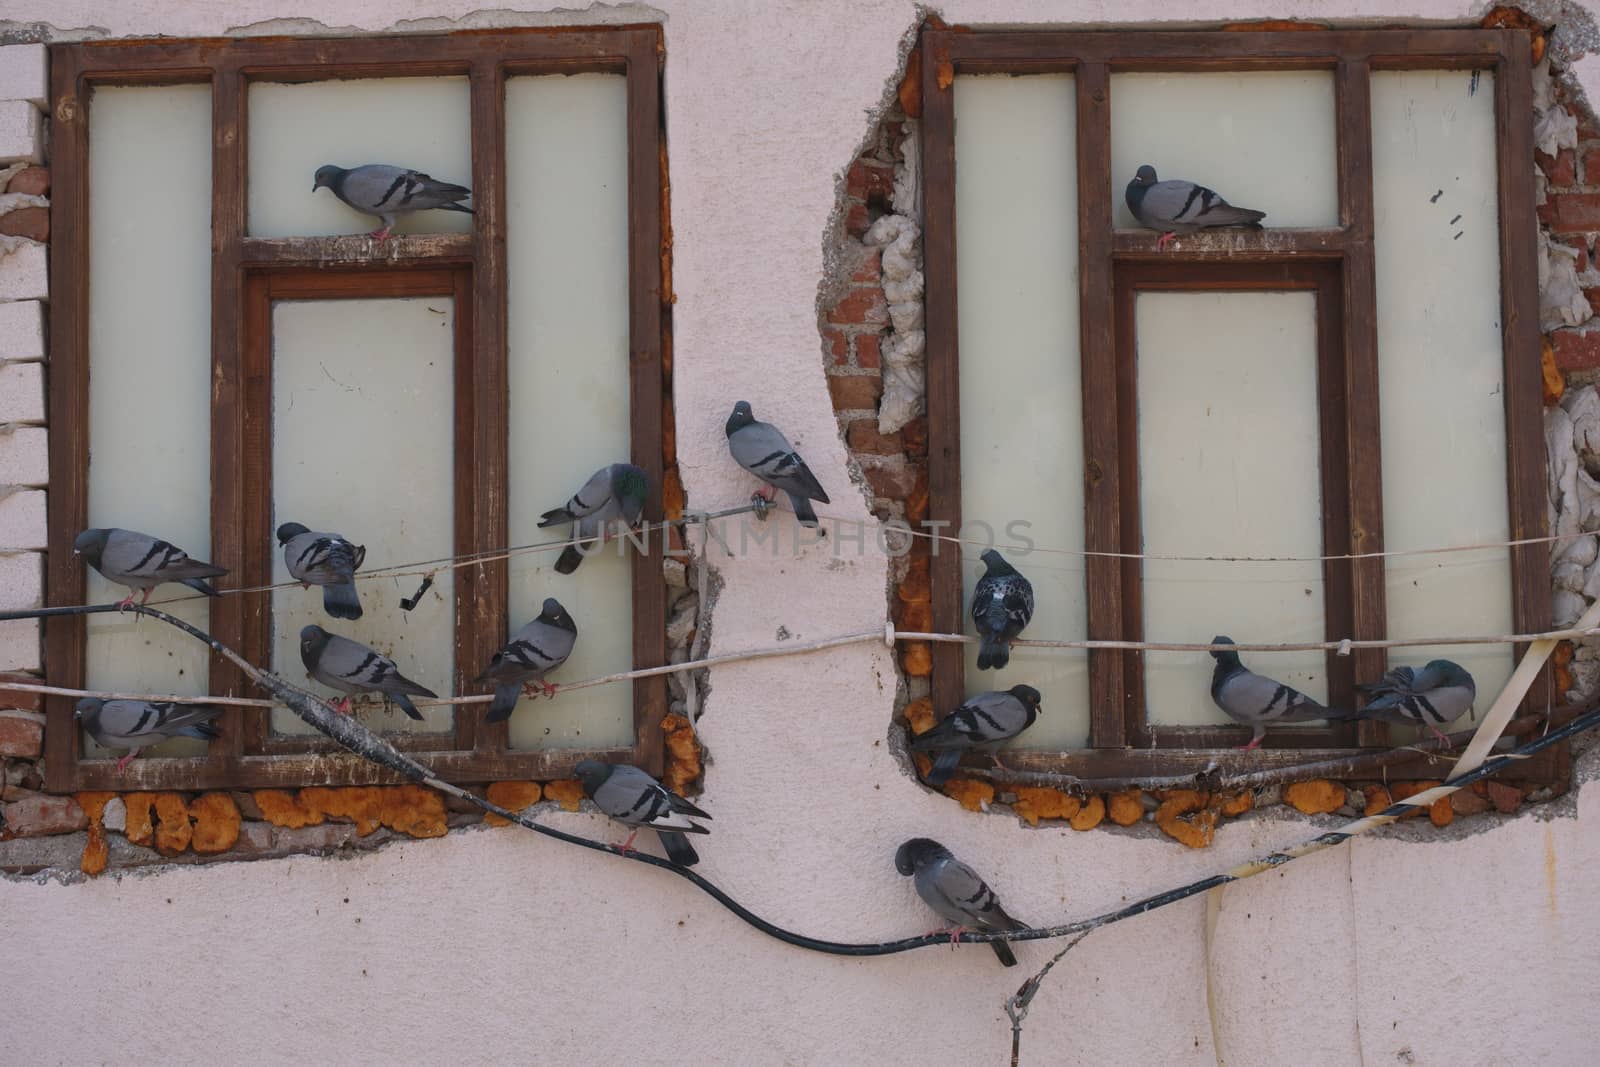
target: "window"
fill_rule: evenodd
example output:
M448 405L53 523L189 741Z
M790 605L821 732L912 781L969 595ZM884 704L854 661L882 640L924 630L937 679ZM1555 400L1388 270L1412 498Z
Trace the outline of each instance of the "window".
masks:
M627 455L656 487L645 517L660 519L663 464L662 154L658 28L350 39L100 43L53 46L54 158L49 603L103 602L113 589L71 557L71 540L87 525L119 525L158 534L231 571L223 586L254 590L286 579L273 529L285 520L342 531L368 547L365 571L552 540L535 525L595 468ZM554 574L552 553L528 553L437 572L433 587L414 612L399 609L421 575L361 582L365 618L329 624L317 593L285 588L182 601L171 609L255 662L304 683L295 635L311 620L380 648L441 695L466 695L492 652L552 594L570 609L583 635L561 675L576 678L665 663L665 592L657 545L646 554L595 554L571 577ZM484 725L482 704L426 707L423 722L372 712L366 721L453 781L562 777L577 760L596 754L661 771L666 685L656 677L525 704L508 724ZM46 764L50 789L169 789L356 784L389 780L383 771L339 754L284 709L229 707L217 741L165 744L119 773L72 725L72 698L49 698ZM50 684L124 691L261 697L232 667L161 623L102 615L51 620L45 639ZM325 162L399 162L471 185L475 216L434 212L405 219L384 245L354 235L372 224L310 189L312 171Z
M1022 519L1039 551L1012 558L1033 583L1040 604L1026 637L1202 643L1218 632L1255 643L1541 631L1550 625L1547 550L1538 544L1447 555L1369 555L1545 535L1528 41L1522 32L1469 30L1186 33L956 32L929 28L921 39L931 522L979 539ZM1260 768L1306 762L1392 741L1386 725L1277 727L1258 753L1231 754L1250 735L1210 704L1206 653L1017 649L1007 671L977 674L972 645L934 645L934 707L953 708L965 694L1027 681L1042 690L1046 712L1007 764L1098 777L1192 772L1208 765ZM1214 187L1233 203L1267 210L1267 231L1212 230L1158 250L1156 233L1132 228L1122 191L1141 163ZM1383 649L1350 654L1250 654L1246 662L1337 706L1353 706L1354 687L1387 669ZM933 558L933 629L972 632L965 605L983 566L945 543ZM1448 654L1477 675L1482 713L1514 663L1508 646L1394 649L1395 664ZM1289 557L1281 562L1224 562L1213 556ZM1527 700L1543 708L1551 694L1541 682ZM1561 753L1524 772L1549 776Z

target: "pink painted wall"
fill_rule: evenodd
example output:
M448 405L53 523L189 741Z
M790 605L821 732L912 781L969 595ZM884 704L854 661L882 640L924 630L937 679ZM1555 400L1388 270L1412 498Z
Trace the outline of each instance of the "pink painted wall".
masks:
M1 1037L31 1062L308 1062L620 1060L641 1063L1003 1062L1010 1036L1000 1005L1049 950L1021 946L1022 969L1002 971L985 948L932 949L883 960L851 961L809 954L762 938L676 878L504 829L458 833L341 863L310 858L176 870L70 886L0 881L0 942L10 963ZM1592 1063L1591 966L1600 953L1600 789L1590 784L1565 801L1480 832L1399 830L1319 855L1205 901L1188 902L1091 936L1053 975L1028 1018L1025 1063ZM553 17L489 13L458 24L665 20L673 204L678 443L685 483L696 508L739 504L752 486L725 456L721 426L732 399L748 398L802 446L843 516L868 517L848 479L821 368L815 304L835 186L894 70L897 44L918 15L909 1L843 0L774 4L665 0L656 7L602 7ZM887 649L862 646L717 669L701 727L712 758L703 805L717 817L700 870L767 917L818 936L867 940L921 933L933 924L891 862L894 845L914 833L938 837L988 875L1015 913L1038 924L1091 914L1309 836L1307 820L1264 816L1228 824L1204 853L1149 835L1028 828L1009 818L970 815L907 779L887 750L895 674ZM722 560L713 654L772 644L780 626L801 641L880 627L884 621L884 564L811 549L802 558ZM11 0L5 17L125 35L299 32L311 18L348 32L455 27L473 8L460 0L323 1ZM1416 0L1329 4L1208 0L1184 8L1186 21L1255 17L1472 19L1480 5ZM1129 23L1166 17L1170 3L960 0L941 12L952 23ZM593 816L551 814L553 825L602 836L615 832Z

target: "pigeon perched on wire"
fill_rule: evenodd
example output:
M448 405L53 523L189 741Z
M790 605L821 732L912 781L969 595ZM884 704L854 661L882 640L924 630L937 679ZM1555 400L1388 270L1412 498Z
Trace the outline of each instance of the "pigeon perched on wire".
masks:
M544 680L544 676L564 663L570 655L577 637L576 623L555 598L547 598L543 603L541 614L521 628L508 643L495 652L488 666L473 684L494 683L496 692L484 721L498 722L509 718L524 690L532 697L531 684L538 682L547 697L555 694L559 687Z
M141 700L85 697L76 702L74 717L97 743L106 748L129 750L117 763L119 774L142 749L173 738L184 737L210 741L221 735L213 723L223 710L215 706L169 702L158 703Z
M606 763L590 759L578 763L574 773L587 795L603 813L635 829L619 850L624 853L630 851L639 828L655 828L670 861L684 867L693 866L700 858L685 835L689 833L708 834L708 829L694 822L693 818L711 819L710 815L666 788L652 776L630 765Z
M438 695L431 690L404 677L393 660L362 643L330 633L315 625L307 625L300 632L300 650L303 663L309 676L322 684L347 694L333 706L340 713L349 714L351 694L377 692L394 701L414 720L422 721L423 717L408 697L414 695L436 700Z
M469 187L439 181L422 172L386 164L368 164L347 169L332 165L321 166L315 173L313 190L328 187L338 199L358 211L378 217L382 225L367 235L381 241L387 239L398 215L430 209L439 209L473 214L472 209L457 202L472 196Z
M1147 164L1139 167L1134 178L1126 188L1125 197L1129 209L1142 226L1162 232L1157 249L1162 249L1179 234L1191 233L1202 228L1240 226L1259 229L1265 212L1232 206L1210 189L1186 180L1158 181L1155 169Z
M995 549L989 548L980 555L987 569L975 586L971 606L971 613L980 642L977 669L1003 669L1009 662L1011 643L1027 625L1034 611L1034 596L1031 584Z
M1244 667L1237 652L1213 650L1210 655L1216 660L1210 691L1213 700L1229 717L1253 730L1251 741L1242 747L1246 752L1262 744L1268 723L1299 722L1325 719L1339 721L1351 718L1350 713L1325 707L1304 694L1275 680L1255 673ZM1213 645L1234 644L1230 637L1219 635L1210 640Z
M820 524L810 502L831 503L821 484L781 431L770 424L756 420L749 402L738 401L724 426L731 455L745 469L772 487L758 494L770 502L775 496L774 490L782 490L787 493L797 518L802 524L815 527Z
M337 533L312 531L300 523L286 522L277 527L276 536L284 551L285 564L290 574L305 586L316 585L323 587L324 610L334 618L358 620L363 612L354 581L354 572L364 563L365 547L353 544Z
M643 469L628 463L616 463L596 471L580 489L562 507L544 512L538 525L543 528L562 523L572 523L571 534L573 539L584 539L578 544L565 546L554 568L561 574L571 574L578 568L595 537L607 537L614 533L618 519L626 527L634 527L642 514L649 492L648 477Z
M91 528L80 533L74 541L73 554L82 558L109 580L135 591L142 591L141 605L148 602L151 591L158 585L168 582L177 582L213 598L221 594L204 579L223 576L229 573L226 569L192 559L182 550L163 540L139 532L118 528ZM123 610L134 602L134 591L116 605Z
M1357 685L1356 689L1370 700L1357 714L1357 718L1378 720L1405 725L1427 727L1438 739L1449 740L1440 728L1454 721L1471 708L1475 699L1475 681L1470 673L1453 661L1438 659L1428 662L1420 671L1404 665L1388 671L1379 682Z
M914 838L902 844L895 855L895 865L900 874L913 877L917 893L939 916L955 924L949 931L952 943L964 931L995 932L1026 930L1028 926L1008 915L994 893L972 869L956 859L944 846L928 838ZM1008 968L1018 963L1008 942L997 940L989 943L1002 964Z
M1034 723L1041 707L1041 694L1031 686L1018 684L1005 691L989 691L970 697L935 726L912 740L909 747L914 752L938 753L933 766L926 778L927 786L940 789L949 779L967 751L987 751L999 766L994 751L1006 741L1017 736Z

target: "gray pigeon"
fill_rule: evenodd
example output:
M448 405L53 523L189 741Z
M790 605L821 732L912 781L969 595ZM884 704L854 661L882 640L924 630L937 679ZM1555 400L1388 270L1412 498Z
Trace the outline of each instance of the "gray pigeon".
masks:
M1138 168L1136 176L1127 186L1125 197L1129 209L1142 226L1162 232L1157 247L1162 249L1179 234L1212 227L1244 226L1258 229L1265 212L1231 206L1211 189L1186 180L1158 181L1155 169L1147 164Z
M1411 726L1425 726L1441 739L1446 739L1441 727L1454 721L1471 708L1475 699L1475 682L1470 673L1453 661L1438 659L1429 662L1419 671L1407 666L1398 667L1386 673L1380 681L1356 686L1371 701L1355 715L1358 719L1374 719Z
M984 551L980 557L986 565L985 573L975 586L971 606L971 613L980 641L980 648L977 664L978 669L1003 669L1009 661L1011 643L1027 625L1034 611L1034 597L1031 583L1010 565L998 551L992 548Z
M335 705L336 710L348 714L350 709L350 695L367 692L377 692L394 701L412 718L419 721L424 718L409 699L410 694L437 699L436 693L401 675L394 661L364 644L330 633L315 625L308 625L300 632L300 649L303 663L309 676L327 686L348 694Z
M683 798L671 792L652 776L630 765L614 765L591 759L580 762L574 772L585 792L602 812L634 829L620 850L625 853L630 850L639 828L648 827L656 830L670 861L684 867L693 866L700 858L684 834L688 833L709 834L708 829L694 822L692 818L711 819L710 815Z
M167 542L143 533L117 528L91 528L80 533L74 542L73 555L80 556L110 581L143 593L140 604L147 603L151 592L156 586L168 582L177 582L211 597L221 595L204 579L223 576L229 573L226 569L192 559L186 553ZM133 602L135 594L131 592L117 607L125 608Z
M223 709L207 705L150 702L141 700L85 697L77 701L74 717L99 744L107 748L128 749L127 754L118 761L117 768L120 773L142 749L172 738L181 737L210 740L220 735L213 723Z
M333 618L358 619L364 614L354 582L354 572L364 563L365 547L353 544L339 534L313 531L301 524L290 522L279 526L275 534L283 548L286 566L292 576L303 584L322 586L325 611Z
M520 629L511 640L494 654L488 666L473 684L495 683L495 695L484 721L498 722L509 718L516 706L519 696L535 681L541 685L546 696L553 696L558 687L543 680L544 676L564 663L570 655L577 637L575 622L555 598L547 598L543 603L541 614Z
M358 211L377 216L383 225L368 235L381 241L388 237L398 215L429 209L440 209L473 214L472 209L457 203L471 195L470 188L436 180L420 171L384 164L367 164L348 169L332 165L322 166L315 172L313 190L328 187L337 198Z
M1216 660L1210 691L1213 701L1232 719L1253 729L1252 739L1242 749L1253 750L1263 742L1268 722L1302 722L1320 720L1345 721L1352 717L1349 712L1325 707L1291 687L1255 673L1244 667L1237 652L1213 651L1209 654ZM1230 637L1219 635L1212 638L1210 644L1234 644Z
M902 844L895 855L895 865L900 874L913 877L917 894L940 916L956 925L950 931L952 938L964 931L991 932L1026 930L1028 926L1008 915L993 892L973 870L956 859L944 846L928 838L914 838ZM1015 966L1017 962L1008 942L998 940L988 943L1005 967Z
M767 423L756 421L749 402L738 401L724 427L730 452L740 466L770 485L787 493L798 520L808 526L819 526L819 521L809 501L815 500L825 504L832 503L817 479L780 430Z
M1008 690L984 692L969 698L935 726L912 740L909 747L913 751L938 753L926 782L930 787L939 788L951 777L966 751L987 751L999 763L993 752L1006 741L1017 736L1033 724L1040 712L1041 694L1031 686L1017 685Z
M538 525L543 528L565 522L573 523L571 537L589 539L580 544L566 546L555 565L558 574L571 574L579 567L593 538L613 529L618 520L630 528L640 519L649 491L647 474L640 468L628 463L616 463L595 472L578 492L561 507L544 513Z

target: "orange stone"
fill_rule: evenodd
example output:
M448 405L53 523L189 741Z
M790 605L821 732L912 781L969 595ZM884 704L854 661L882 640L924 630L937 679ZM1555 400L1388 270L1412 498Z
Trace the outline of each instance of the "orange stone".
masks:
M1018 787L1013 809L1031 825L1036 826L1041 819L1067 819L1077 815L1082 805L1080 800L1057 789L1045 787Z
M1074 830L1081 831L1091 830L1102 822L1106 814L1106 804L1104 798L1099 794L1094 794L1081 804L1080 810L1069 818L1069 824Z
M1454 813L1451 803L1451 799L1448 795L1436 801L1428 808L1430 821L1437 827L1443 827L1448 825L1453 821Z
M238 840L241 823L241 815L232 797L227 792L213 792L203 794L190 803L188 810L194 821L192 845L194 851L203 854L221 853L233 848Z
M953 779L945 784L943 792L959 802L968 811L984 811L992 801L995 793L994 787L988 783L969 779Z
M358 836L368 836L382 825L383 803L383 788L374 786L337 788L323 787L310 787L300 790L295 803L308 814L317 817L317 824L326 819L354 822Z
M932 673L932 663L931 646L928 642L914 641L904 643L901 659L902 667L909 677L925 677Z
M539 783L530 781L498 781L489 784L486 795L489 801L514 812L520 812L541 800L542 790ZM486 813L484 821L490 826L502 826L511 825L510 821L499 815L492 813Z
M1393 799L1388 789L1383 785L1376 784L1367 786L1363 790L1365 801L1364 815L1375 815L1385 810L1393 804Z
M293 829L320 824L324 821L324 816L320 811L314 812L307 809L293 793L281 790L266 789L254 791L253 798L261 811L263 818L274 826Z
M1390 791L1395 801L1403 801L1434 787L1438 786L1441 782L1434 780L1426 781L1402 782L1393 784ZM1401 818L1413 818L1420 817L1429 808L1415 808Z
M561 780L546 783L543 788L545 797L558 802L563 810L571 812L578 811L581 802L585 797L581 784L575 780Z
M448 830L447 818L443 795L432 789L419 785L407 784L384 789L382 795L381 823L397 832L416 838L444 837Z
M1565 390L1565 379L1557 364L1553 346L1548 338L1542 338L1541 353L1541 367L1543 402L1546 407L1552 406L1560 400Z
M931 698L925 697L909 702L904 710L904 716L913 735L920 735L933 727L937 722L934 712Z
M113 792L81 792L75 795L76 801L88 819L88 833L85 849L80 860L80 871L87 876L95 877L107 868L109 851L103 820L104 808L109 801L118 795Z
M1301 813L1309 815L1332 813L1344 805L1346 798L1345 788L1338 783L1321 779L1292 783L1283 789L1283 799Z
M1221 798L1220 810L1221 814L1227 817L1236 817L1253 809L1253 794L1247 790L1234 795Z
M155 800L155 794L144 792L125 794L124 801L126 812L125 835L132 844L148 847L154 842L154 827L151 817L151 809Z
M1108 795L1108 815L1113 822L1120 826L1130 826L1142 820L1145 814L1142 802L1142 790L1136 787Z
M160 822L156 830L155 847L163 855L176 855L188 849L192 841L193 829L188 809L181 795L176 793L160 793L155 796L155 810Z

